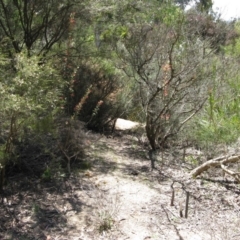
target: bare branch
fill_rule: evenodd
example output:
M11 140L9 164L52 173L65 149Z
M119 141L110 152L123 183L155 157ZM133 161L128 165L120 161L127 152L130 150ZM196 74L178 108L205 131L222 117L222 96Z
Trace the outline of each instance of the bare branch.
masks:
M212 167L221 166L224 171L229 174L233 176L238 175L238 173L234 173L227 169L224 165L230 163L235 163L239 161L240 161L240 155L236 155L232 156L221 156L217 158L213 159L210 160L199 166L193 170L191 171L190 175L195 178L205 171Z

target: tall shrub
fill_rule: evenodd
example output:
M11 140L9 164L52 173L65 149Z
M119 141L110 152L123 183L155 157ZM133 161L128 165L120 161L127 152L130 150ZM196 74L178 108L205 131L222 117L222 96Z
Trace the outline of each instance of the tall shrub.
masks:
M40 62L40 58L36 56L28 57L26 53L22 52L23 53L16 54L13 60L3 56L0 62L2 71L0 77L0 103L1 111L0 116L1 134L0 159L1 179L0 186L2 189L4 174L4 169L10 158L14 153L15 145L19 142L24 131L29 130L34 130L39 124L43 120L54 116L60 109L61 103L60 94L64 84L60 77L51 65L51 62L46 63Z

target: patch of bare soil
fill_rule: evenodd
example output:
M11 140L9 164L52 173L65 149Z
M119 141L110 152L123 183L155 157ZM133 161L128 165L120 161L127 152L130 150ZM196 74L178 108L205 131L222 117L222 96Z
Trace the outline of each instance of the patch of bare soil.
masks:
M182 161L182 156L179 151L169 151L162 154L155 170L151 171L148 156L148 151L133 137L129 135L123 135L116 138L97 137L95 141L91 137L86 148L86 160L92 167L88 170L73 169L72 177L67 179L59 178L46 182L18 175L10 179L2 198L0 213L0 239L81 240L107 239L116 240L145 240L149 239L168 240L229 240L240 239L240 220L239 216L240 206L239 186L231 180L220 176L215 170L198 179L191 179L187 177L190 170L190 165ZM186 196L189 192L189 198L188 213L185 212Z

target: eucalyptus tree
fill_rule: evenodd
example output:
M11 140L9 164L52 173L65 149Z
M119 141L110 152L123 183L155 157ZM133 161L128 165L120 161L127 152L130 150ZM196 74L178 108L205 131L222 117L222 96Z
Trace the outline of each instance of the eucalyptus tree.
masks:
M69 21L70 15L74 13L75 0L62 0L58 1L54 0L48 1L38 0L40 1L18 0L11 1L7 0L0 0L0 40L5 51L7 50L10 55L14 52L19 53L25 48L27 48L29 55L31 51L38 54L46 54L52 47L56 43L65 35L69 28Z

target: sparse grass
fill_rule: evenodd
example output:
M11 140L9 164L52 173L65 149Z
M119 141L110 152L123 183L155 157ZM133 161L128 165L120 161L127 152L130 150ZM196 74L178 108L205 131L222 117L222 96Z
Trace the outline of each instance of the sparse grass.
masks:
M111 230L111 227L112 229L114 222L114 218L113 220L111 215L108 211L104 211L100 213L99 212L99 217L100 221L98 229L100 233L104 233L103 232Z
M38 204L34 203L32 207L33 214L35 215L39 214L40 210L40 208Z
M80 170L85 171L86 170L90 170L92 167L92 163L88 161L83 161L79 163L79 166Z
M103 192L100 192L98 197L97 198L97 204L96 202L97 209L95 213L96 219L96 227L99 233L103 234L102 233L110 231L115 226L116 221L116 218L120 210L120 203L118 194L112 194L110 198L106 196Z
M192 165L193 166L197 166L199 164L199 160L195 157L190 155L188 156L186 156L185 161Z
M41 177L43 181L49 181L53 178L52 177L51 169L47 166Z

